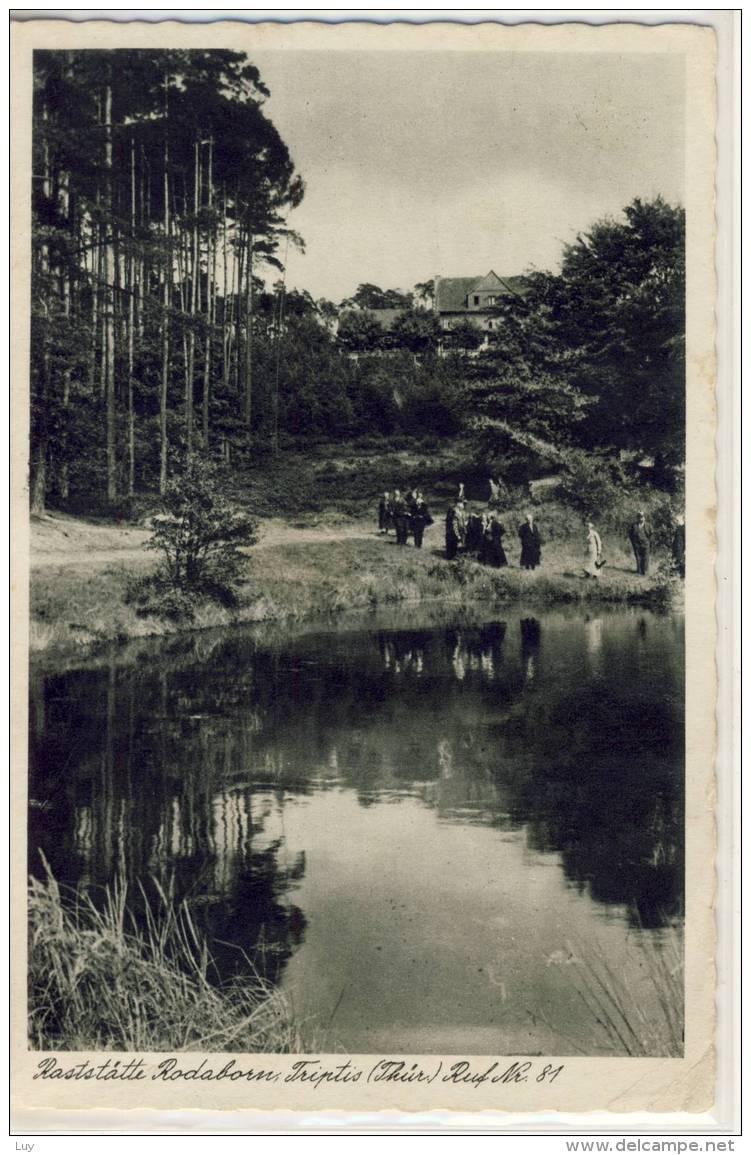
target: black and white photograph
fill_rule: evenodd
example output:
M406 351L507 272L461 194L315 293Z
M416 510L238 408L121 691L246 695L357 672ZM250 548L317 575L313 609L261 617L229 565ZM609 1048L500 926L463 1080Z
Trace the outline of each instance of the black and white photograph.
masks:
M30 146L28 500L29 527L26 1036L34 1070L102 1052L207 1055L328 1055L346 1072L352 1056L489 1056L505 1071L510 1056L550 1087L574 1058L683 1059L686 1034L686 605L692 526L687 516L686 57L681 51L545 47L474 50L407 37L393 49L350 48L331 27L332 48L277 47L250 28L211 46L130 46L33 49Z

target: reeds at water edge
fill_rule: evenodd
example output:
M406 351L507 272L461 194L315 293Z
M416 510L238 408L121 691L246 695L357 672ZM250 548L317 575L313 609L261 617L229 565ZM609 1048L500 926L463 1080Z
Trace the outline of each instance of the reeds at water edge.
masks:
M641 977L638 991L627 976L627 966L615 966L600 942L593 941L585 948L567 943L567 948L575 960L572 977L579 999L596 1026L596 1037L605 1048L613 1053L637 1057L678 1057L684 1054L684 961L682 933L678 927L668 926L656 937L642 934L631 938L627 952L631 957L629 962L638 966Z
M247 973L226 982L211 981L213 963L206 943L198 933L187 905L176 901L173 893L157 885L158 900L151 904L141 888L143 916L139 924L129 908L127 885L120 879L105 890L98 905L87 892L58 886L45 861L46 878L29 880L28 1018L30 1047L41 1050L103 1050L151 1052L183 1050L294 1053L305 1049L287 999L255 972L248 959Z

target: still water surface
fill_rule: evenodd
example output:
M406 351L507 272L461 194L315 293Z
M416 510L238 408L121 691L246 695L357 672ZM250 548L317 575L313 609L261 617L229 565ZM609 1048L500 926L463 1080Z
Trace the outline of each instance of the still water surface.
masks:
M635 1043L608 998L632 1005L648 1025L637 1046L667 1054L666 1031L657 1026L663 979L680 937L683 895L683 619L640 612L527 615L507 610L495 620L456 625L361 623L264 639L248 630L172 639L91 668L33 668L31 686L30 870L41 874L40 848L60 882L103 885L122 873L130 880L171 879L208 937L222 975L243 971L245 954L288 995L313 1036L329 1050L423 1053L572 1054L630 1050ZM673 1035L682 1009L671 1007Z

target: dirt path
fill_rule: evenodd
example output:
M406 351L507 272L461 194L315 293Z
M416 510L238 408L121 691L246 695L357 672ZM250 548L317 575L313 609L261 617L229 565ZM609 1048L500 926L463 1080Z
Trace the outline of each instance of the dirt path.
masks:
M31 563L33 568L48 566L74 565L99 566L144 558L144 545L150 534L146 528L130 526L119 527L80 520L60 514L45 514L32 520L31 545ZM259 529L259 540L255 548L265 548L294 543L321 542L373 537L374 526L366 521L344 523L336 525L293 526L279 517L263 520Z

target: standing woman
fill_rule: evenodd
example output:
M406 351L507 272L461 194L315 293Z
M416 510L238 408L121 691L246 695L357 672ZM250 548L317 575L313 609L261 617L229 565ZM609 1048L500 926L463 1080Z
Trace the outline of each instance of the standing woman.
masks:
M524 523L519 526L518 531L521 547L520 566L525 569L533 570L541 563L541 539L537 527L534 523L533 514L527 513Z
M591 521L587 523L586 554L586 559L584 569L585 576L599 578L602 558L602 545L600 536L595 529Z
M508 565L508 560L503 545L503 540L506 530L495 511L491 516L489 531L491 547L490 554L490 564L496 567L504 567Z

